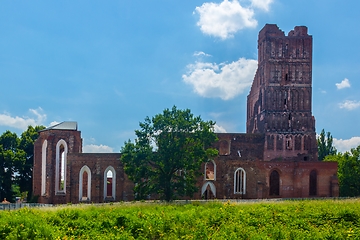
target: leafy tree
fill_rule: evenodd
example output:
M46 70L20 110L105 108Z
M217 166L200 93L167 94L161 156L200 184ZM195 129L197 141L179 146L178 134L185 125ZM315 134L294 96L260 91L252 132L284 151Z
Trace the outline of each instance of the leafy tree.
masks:
M122 155L121 160L124 164L124 170L129 177L135 184L134 192L137 199L144 199L150 194L159 194L160 198L165 200L170 201L179 196L190 196L197 191L195 186L197 178L200 174L200 168L202 163L208 161L209 157L217 155L217 150L210 147L213 142L217 139L213 131L215 122L209 121L203 121L200 116L194 117L189 109L183 110L178 110L175 105L172 109L165 109L162 114L158 114L152 118L146 117L144 122L139 124L141 129L135 131L137 138L134 143L127 141L121 151Z
M350 152L345 152L344 154L340 153L333 155L328 155L325 159L325 161L334 161L338 162L338 172L339 188L340 196L345 197L349 197L360 196L360 146L357 147L350 150Z
M20 165L19 161L21 161L21 159L17 153L17 148L19 140L16 134L9 131L5 131L0 137L0 200L5 198L12 202L13 198L13 192L12 187L14 178L15 168L16 165Z
M322 130L318 138L317 137L318 151L318 158L320 161L324 160L325 157L329 155L335 155L337 151L335 147L331 144L333 144L333 138L329 131L326 134L324 129L322 129Z
M28 129L22 133L19 142L18 149L23 151L24 157L24 161L22 165L17 168L18 173L17 182L19 186L22 193L27 192L28 200L32 194L32 174L34 158L34 143L38 136L39 131L46 128L43 126L35 126L37 127L28 126Z
M0 200L6 198L10 201L14 201L14 194L24 193L31 194L32 188L32 178L33 156L34 141L38 138L38 131L44 128L43 126L39 126L35 127L29 126L27 130L23 132L20 139L17 134L9 131L4 132L0 137Z

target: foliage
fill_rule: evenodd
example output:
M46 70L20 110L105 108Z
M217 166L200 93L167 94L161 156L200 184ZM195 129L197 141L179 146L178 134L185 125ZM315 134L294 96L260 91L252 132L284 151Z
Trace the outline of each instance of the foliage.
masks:
M334 155L330 155L325 158L325 161L334 161L338 162L338 176L339 184L340 196L347 196L351 197L356 196L360 196L360 146L357 147L350 150L350 152L340 153Z
M34 142L37 138L39 129L40 130L45 127L39 126L35 127L29 126L27 130L22 133L20 139L17 134L9 131L4 132L0 137L0 201L5 198L9 201L14 201L15 192L17 194L26 192L31 194L32 188L32 177L33 155Z
M134 181L135 185L135 196L139 199L145 199L148 194L158 194L163 200L170 201L179 196L191 196L196 190L195 185L199 172L202 163L208 161L209 157L217 155L217 151L209 146L217 139L213 129L215 123L211 121L205 122L199 117L194 117L189 109L183 110L179 110L174 106L171 110L165 109L162 114L158 114L152 118L146 117L144 122L139 124L141 129L135 131L137 138L134 143L127 141L121 151L122 155L121 161L124 163L124 169L130 180Z
M337 150L336 149L333 145L333 138L330 132L325 133L325 131L323 128L322 130L318 138L317 137L318 151L318 158L320 161L324 160L326 156L331 155L336 155Z
M116 204L103 206L85 205L38 209L30 209L26 208L15 211L0 211L0 239L7 239L360 239L360 199L350 199L348 200L311 200L247 203L217 202L190 204L161 204L153 203L131 204Z

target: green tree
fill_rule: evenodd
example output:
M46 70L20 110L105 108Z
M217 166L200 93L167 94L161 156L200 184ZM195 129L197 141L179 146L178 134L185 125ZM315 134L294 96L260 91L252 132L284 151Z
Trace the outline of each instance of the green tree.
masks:
M31 196L32 188L32 176L33 158L34 142L38 136L38 131L45 128L42 126L37 126L35 127L29 126L27 130L22 133L20 139L17 134L9 131L4 132L0 137L0 200L6 198L10 201L14 201L14 194L19 194Z
M152 118L146 117L144 122L139 124L141 129L135 131L137 138L134 143L127 141L121 150L122 155L121 160L124 164L124 170L129 177L135 184L134 192L137 199L144 199L150 194L158 194L162 200L170 201L180 196L190 196L198 190L195 186L197 178L200 174L200 170L201 164L207 161L211 157L217 155L217 150L212 148L211 145L217 138L214 132L214 122L210 121L203 121L200 116L194 117L189 109L183 110L178 110L175 105L172 109L165 109L162 114L158 114Z
M326 134L324 129L322 129L322 130L318 138L317 137L318 151L318 158L320 161L324 160L326 156L331 155L335 155L337 151L335 147L333 145L333 138L329 131Z
M334 155L330 155L326 156L325 161L334 161L338 162L338 172L339 188L340 196L345 197L349 197L360 196L360 146L357 147L350 150L350 152L338 153Z
M17 152L17 148L19 140L16 134L9 131L5 131L0 137L0 200L5 198L9 200L9 201L13 201L13 187L16 169L16 166L21 165L21 158Z
M38 136L39 131L46 128L43 126L35 126L37 127L28 126L27 130L22 133L19 141L18 150L19 152L23 151L24 156L24 160L20 166L17 169L18 174L16 180L21 192L23 193L27 193L28 200L32 195L32 174L34 158L34 143Z

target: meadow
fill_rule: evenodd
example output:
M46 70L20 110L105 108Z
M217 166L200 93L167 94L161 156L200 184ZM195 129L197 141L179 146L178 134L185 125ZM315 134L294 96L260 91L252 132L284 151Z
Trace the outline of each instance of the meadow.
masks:
M280 201L240 202L192 202L187 204L173 203L169 204L161 203L119 203L99 205L70 205L47 208L25 208L17 210L0 212L0 239L360 239L360 199L347 199L343 200L329 199L327 200L302 200Z

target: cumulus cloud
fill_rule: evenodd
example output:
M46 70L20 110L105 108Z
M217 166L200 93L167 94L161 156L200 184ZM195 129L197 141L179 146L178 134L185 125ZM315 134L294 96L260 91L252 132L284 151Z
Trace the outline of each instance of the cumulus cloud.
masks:
M196 51L196 53L195 51L193 55L196 57L201 57L202 56L209 57L212 55L208 54L207 54L201 51Z
M359 107L360 107L360 101L346 100L345 101L339 104L339 108L343 108L349 110L353 110Z
M269 11L270 7L270 4L274 1L272 0L251 0L252 5L253 7L261 9L265 11Z
M227 133L226 129L223 127L216 124L214 126L214 132L217 133Z
M32 116L25 116L21 117L17 116L14 117L7 113L0 114L0 125L14 128L22 130L26 130L28 126L32 126L43 125L43 124L46 119L46 115L43 110L43 109L39 107L40 108L34 109L29 109L30 115Z
M338 89L349 88L351 86L349 81L346 77L345 79L340 82L341 83L337 83L335 84L337 88Z
M55 126L56 125L60 123L61 122L53 121L47 126L50 127Z
M194 13L198 13L200 17L197 23L203 33L223 39L233 37L233 34L242 29L247 28L255 28L257 25L257 21L254 17L254 10L250 7L244 7L236 0L231 1L225 0L219 4L211 2L203 3L200 7L196 7ZM266 6L262 4L270 0L253 0L253 6Z
M251 86L257 67L257 60L241 58L239 60L228 64L223 63L221 64L201 62L197 62L194 64L187 65L188 73L182 76L184 82L193 86L194 91L201 96L212 98L218 97L224 100L230 99L242 93Z
M110 147L105 145L99 144L101 145L90 144L88 145L84 145L83 148L83 152L86 153L113 153L113 148Z
M333 140L333 144L334 146L338 151L343 153L347 151L350 151L351 148L355 148L360 145L360 137L353 137L349 139L338 139L334 138Z

